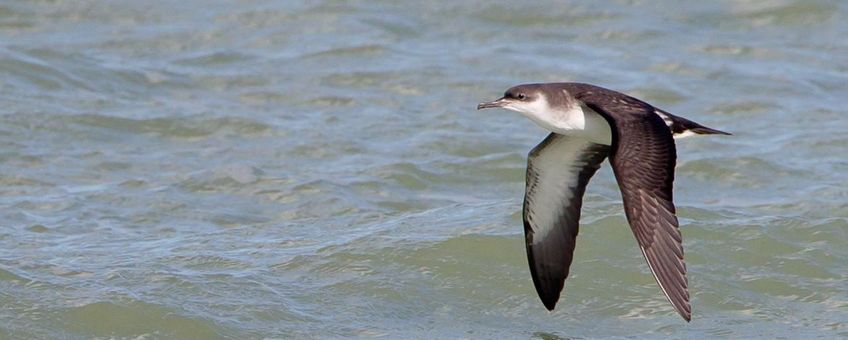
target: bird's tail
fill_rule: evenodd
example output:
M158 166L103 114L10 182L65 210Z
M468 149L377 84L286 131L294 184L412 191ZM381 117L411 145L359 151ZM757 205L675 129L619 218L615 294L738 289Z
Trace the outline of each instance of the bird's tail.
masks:
M709 134L732 135L730 133L707 127L692 121L669 113L659 109L655 109L656 114L662 118L668 126L673 134L675 138L683 137L695 134Z

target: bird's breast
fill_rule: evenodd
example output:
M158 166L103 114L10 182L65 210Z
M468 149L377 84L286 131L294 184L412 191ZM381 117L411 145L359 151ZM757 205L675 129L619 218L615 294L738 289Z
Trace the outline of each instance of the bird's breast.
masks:
M556 133L583 138L596 144L611 145L611 130L608 122L599 114L590 108L583 105L576 104L565 110L551 110L550 118L547 125L551 131Z

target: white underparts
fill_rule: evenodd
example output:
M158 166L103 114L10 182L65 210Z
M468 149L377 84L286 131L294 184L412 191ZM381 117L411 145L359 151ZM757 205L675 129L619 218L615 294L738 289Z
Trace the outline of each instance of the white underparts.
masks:
M552 108L543 94L539 94L533 102L513 102L503 107L521 113L546 130L563 135L579 137L598 144L610 145L612 138L609 123L599 114L575 100L571 106L566 108Z

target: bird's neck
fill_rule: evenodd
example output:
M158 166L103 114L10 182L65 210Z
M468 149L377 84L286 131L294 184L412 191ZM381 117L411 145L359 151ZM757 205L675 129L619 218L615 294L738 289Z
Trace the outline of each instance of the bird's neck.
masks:
M563 108L557 108L551 107L543 100L538 100L539 104L529 110L522 111L521 113L546 130L563 135L584 138L593 143L607 145L611 145L611 130L608 122L599 114L579 102L575 102L567 107Z

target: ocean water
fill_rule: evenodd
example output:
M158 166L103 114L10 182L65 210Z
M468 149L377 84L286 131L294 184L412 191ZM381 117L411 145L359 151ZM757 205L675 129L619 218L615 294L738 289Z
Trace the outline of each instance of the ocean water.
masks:
M843 1L582 1L522 3L510 1L426 2L358 1L0 1L0 339L428 338L848 338L848 5ZM547 134L523 117L503 110L475 111L477 102L497 98L512 84L550 81L585 81L632 94L676 114L735 135L679 139L675 194L684 240L693 308L691 324L676 315L652 278L624 218L620 195L607 163L588 186L572 275L556 311L548 313L536 296L526 262L520 213L526 153Z

